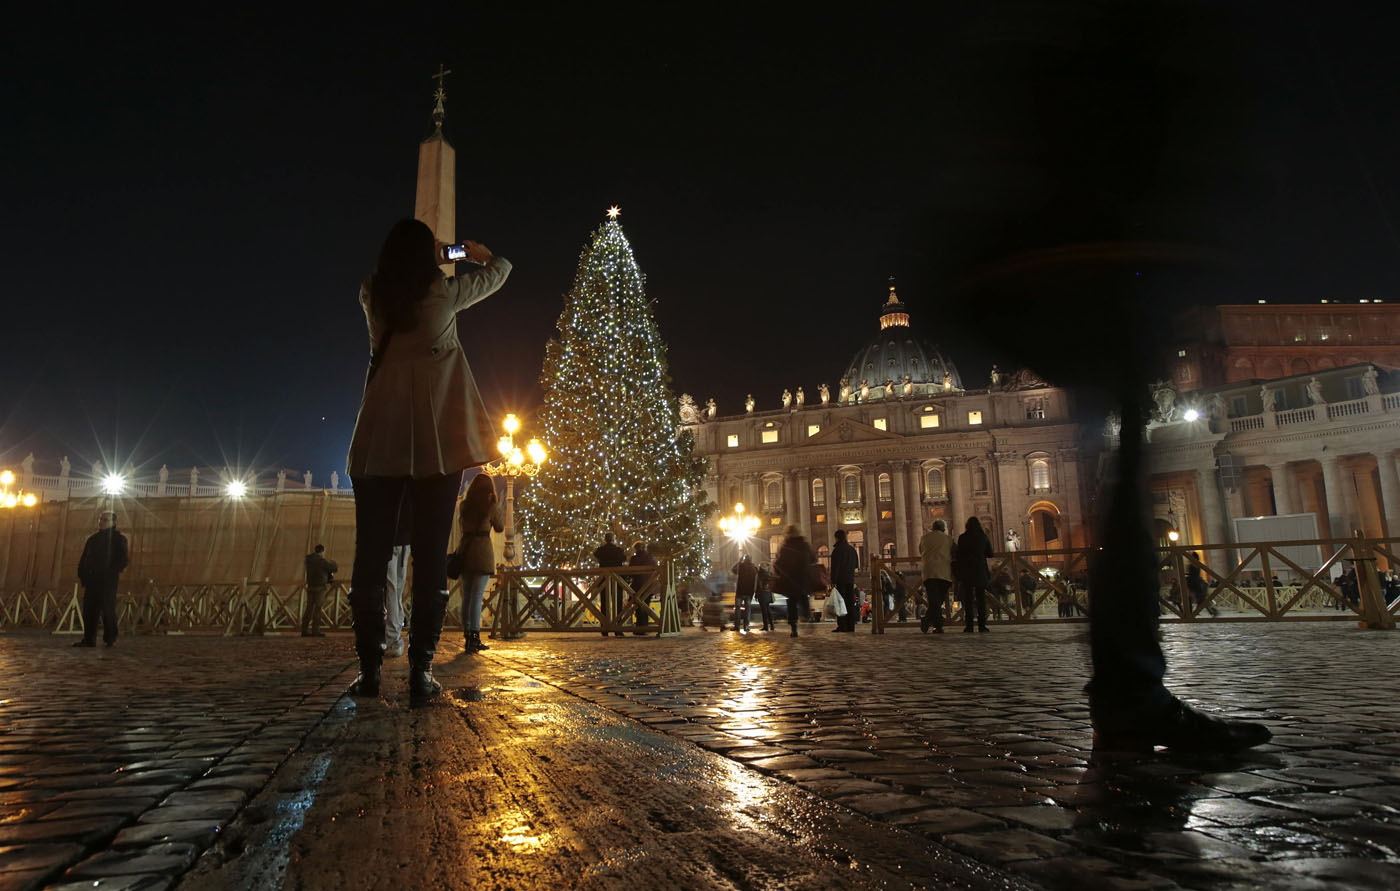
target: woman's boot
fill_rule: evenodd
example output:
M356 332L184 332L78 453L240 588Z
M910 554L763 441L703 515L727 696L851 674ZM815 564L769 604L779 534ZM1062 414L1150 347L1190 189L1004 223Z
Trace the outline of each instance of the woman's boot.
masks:
M478 652L485 651L490 649L488 645L484 644L481 639L479 630L472 632L472 652Z
M431 667L441 630L449 595L448 590L432 590L422 591L415 589L413 593L413 609L410 625L410 643L408 652L410 664L409 684L410 705L415 707L425 705L441 693L441 685L433 678Z
M371 697L379 695L384 641L384 605L386 586L381 585L368 588L353 589L349 595L352 611L356 650L360 665L360 674L349 689L350 695Z

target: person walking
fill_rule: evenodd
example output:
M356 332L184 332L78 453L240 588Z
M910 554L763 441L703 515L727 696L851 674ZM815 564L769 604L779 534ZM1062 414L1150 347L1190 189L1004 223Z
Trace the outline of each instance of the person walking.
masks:
M846 611L845 615L837 618L837 626L832 632L854 633L857 615L855 596L855 574L857 570L858 555L854 548L848 543L846 529L837 529L834 534L834 543L830 556L830 570L831 582L837 593L843 599Z
M797 525L789 525L787 535L774 564L775 576L775 588L787 598L788 621L791 629L791 637L798 637L798 619L806 618L810 610L810 597L815 581L813 567L817 562L810 546Z
M401 503L391 555L386 570L385 638L383 646L386 657L401 657L405 654L407 632L405 628L404 599L408 567L411 556L412 521L411 504L406 501Z
M927 603L925 614L921 621L921 631L928 634L931 625L935 633L944 633L944 606L952 584L952 556L954 545L953 539L947 534L945 521L938 518L920 540L919 549L922 565L923 582Z
M324 595L334 573L339 571L338 564L324 556L325 546L318 543L304 559L306 583L306 595L301 625L301 637L322 637L326 635L320 629Z
M630 576L631 585L636 597L633 636L647 635L650 617L648 604L653 591L657 588L656 573L641 572ZM628 562L629 567L657 567L657 562L643 541L639 540L634 543L634 551Z
M1187 562L1185 577L1186 588L1197 608L1198 613L1202 605L1214 619L1219 617L1219 610L1207 600L1208 588L1203 576L1200 562L1201 558L1199 552L1191 552Z
M491 477L480 472L471 482L458 510L460 538L458 549L461 563L462 624L467 652L474 653L490 649L480 638L483 597L487 586L495 571L495 552L491 532L504 532L504 522L495 486Z
M993 554L989 539L976 516L970 516L966 521L965 530L957 541L954 564L959 586L959 597L964 605L965 625L964 632L973 632L974 610L978 631L987 632L987 592L991 579L987 561Z
M760 607L763 626L761 630L770 632L775 630L772 606L772 576L768 564L763 564L757 570L755 582L755 595Z
M351 687L353 696L377 696L380 688L385 620L386 569L392 550L401 503L411 502L413 581L409 647L409 691L411 706L425 705L442 692L431 670L447 604L446 553L462 471L489 461L496 452L496 437L458 337L457 314L500 289L511 272L511 264L479 243L466 241L467 260L483 265L462 276L445 276L438 267L443 261L433 231L421 221L406 219L395 223L381 247L376 270L358 293L373 351L347 461L354 490L357 535L350 596L361 675Z
M105 647L113 647L118 635L116 604L116 596L120 574L129 565L129 552L127 538L116 529L116 513L109 510L100 512L98 518L98 530L86 540L78 565L78 578L84 589L82 605L83 625L83 636L73 647L95 647L98 621L102 622Z
M730 571L736 576L734 610L734 630L745 633L749 632L749 615L753 598L756 592L759 571L746 552ZM765 617L764 622L766 631L768 622Z
M603 625L602 636L608 637L607 623L620 623L622 610L622 594L615 589L612 595L608 595L609 583L605 576L599 579L600 595L600 605L603 615ZM600 568L621 567L627 563L627 555L624 549L617 545L613 533L605 533L603 545L595 550L594 556ZM622 630L615 630L615 637L624 637Z

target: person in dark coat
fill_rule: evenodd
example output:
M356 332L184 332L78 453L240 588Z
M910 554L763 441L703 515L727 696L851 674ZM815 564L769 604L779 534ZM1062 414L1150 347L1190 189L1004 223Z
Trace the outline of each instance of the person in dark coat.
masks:
M756 597L760 607L764 631L775 631L772 608L772 587L773 577L766 563L758 568L756 575L755 588Z
M967 519L964 533L958 538L954 559L954 568L959 588L959 598L964 605L965 624L964 632L972 632L975 606L977 628L984 633L989 630L986 623L986 598L991 579L987 561L993 554L990 542L976 515Z
M334 573L339 571L338 565L324 556L325 546L318 543L311 554L306 555L304 562L306 578L306 596L301 625L301 636L326 636L320 630L322 600Z
M854 633L857 614L855 599L855 577L858 561L858 555L854 548L848 543L846 530L838 529L834 534L835 542L830 555L830 568L831 582L846 606L846 614L837 619L837 626L833 631Z
M625 550L616 544L613 533L605 533L604 544L594 551L594 557L600 568L619 567L626 565L627 557ZM607 595L608 586L606 577L599 580L600 590L600 605L604 618L604 627L601 633L606 638L608 634L606 624L619 621L622 613L622 595L615 591L612 597ZM620 637L624 636L622 630L616 630L615 636Z
M731 570L736 575L734 626L735 630L747 633L749 629L749 614L752 600L757 588L758 570L746 552ZM767 623L765 618L765 629Z
M126 537L116 530L116 514L110 510L99 513L98 530L87 539L78 566L78 577L85 590L82 605L84 631L82 639L74 644L75 647L94 647L99 616L103 626L103 639L107 647L113 646L117 637L116 593L120 574L129 564L129 551Z
M652 594L658 587L655 573L640 573L631 576L630 580L633 589L636 593L638 604L635 609L635 622L634 635L641 636L648 633L649 615L647 604ZM628 566L654 567L658 565L656 559L649 551L644 542L640 540L634 543L634 551L628 562Z
M776 590L787 598L788 620L793 638L798 636L798 623L800 618L806 618L810 610L810 596L815 584L813 567L816 563L815 555L798 526L790 525L774 565Z

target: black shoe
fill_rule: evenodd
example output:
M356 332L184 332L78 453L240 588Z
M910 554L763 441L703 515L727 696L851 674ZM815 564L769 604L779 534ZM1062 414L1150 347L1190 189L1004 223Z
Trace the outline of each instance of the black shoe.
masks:
M609 635L610 634L606 631L602 631L601 633L604 638L606 639Z
M625 637L625 636L624 632L620 631L616 631L615 633L614 631L614 636L620 638Z
M95 641L83 640L76 641L72 646L76 648L92 648L96 646Z
M377 697L380 691L381 679L381 670L379 666L362 666L360 674L350 686L348 691L350 695L357 697Z
M964 633L973 632L974 629L972 625L968 625L963 628Z
M481 640L479 631L468 632L467 650L474 653L489 650L489 646L485 645Z
M442 688L433 676L430 669L415 670L410 673L409 683L411 707L420 707L429 703L441 694Z
M107 648L112 648L116 641L104 641L104 646Z
M989 632L989 628L985 625L979 625L978 630L980 632Z
M1151 711L1130 707L1119 710L1091 707L1091 719L1094 726L1094 749L1100 751L1149 752L1156 746L1198 753L1225 753L1239 751L1266 743L1272 738L1271 730L1261 724L1211 716L1198 711L1173 697L1167 705Z
M790 636L794 638L798 637L798 631L796 626L791 626L791 632Z

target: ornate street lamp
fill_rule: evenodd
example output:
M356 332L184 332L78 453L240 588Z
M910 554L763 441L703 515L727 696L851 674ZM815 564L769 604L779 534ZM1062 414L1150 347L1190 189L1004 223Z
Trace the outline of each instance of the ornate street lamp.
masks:
M724 534L737 544L741 544L757 532L761 524L759 518L755 515L745 513L745 506L741 503L735 503L734 508L734 513L719 520L719 527Z
M537 438L531 438L523 450L514 444L514 436L521 428L516 414L506 414L503 424L506 433L497 441L501 458L482 467L483 472L493 477L503 477L506 481L505 543L503 555L508 564L515 564L513 509L515 479L520 478L530 479L536 476L547 458L547 451Z
M32 492L26 492L18 488L14 488L15 476L11 470L0 471L0 508L9 509L20 507L34 507L38 502L38 496Z

